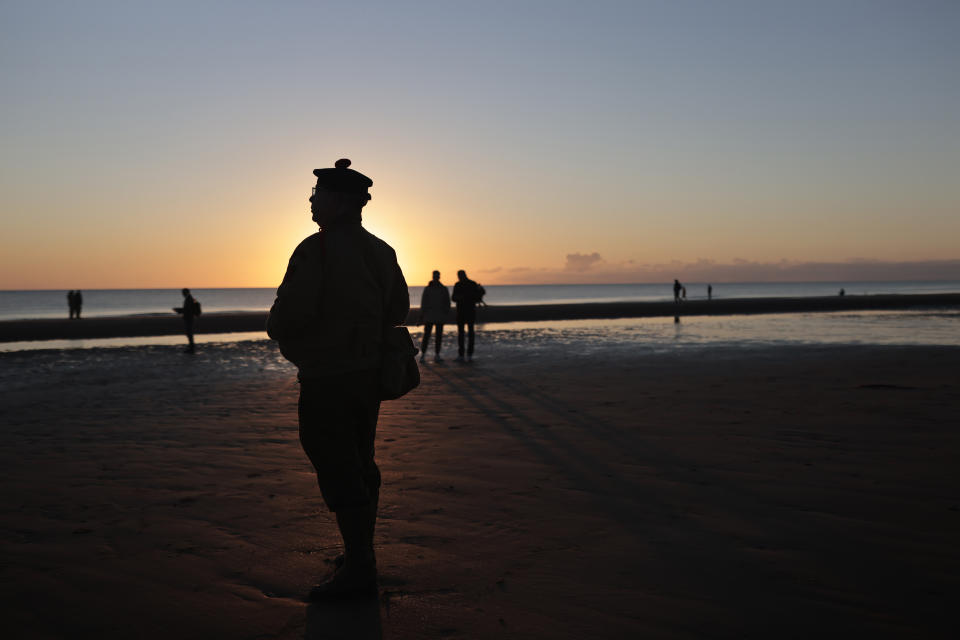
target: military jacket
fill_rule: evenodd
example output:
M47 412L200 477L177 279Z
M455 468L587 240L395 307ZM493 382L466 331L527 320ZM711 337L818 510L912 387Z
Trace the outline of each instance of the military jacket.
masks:
M402 324L409 310L409 296L407 286L393 249L357 223L338 226L307 237L293 252L267 321L267 334L279 342L281 353L298 367L301 377L313 377L380 367L382 337L385 328Z

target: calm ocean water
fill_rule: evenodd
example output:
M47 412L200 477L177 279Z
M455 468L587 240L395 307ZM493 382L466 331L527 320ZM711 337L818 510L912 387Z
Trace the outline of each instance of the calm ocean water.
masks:
M490 304L501 305L627 301L660 301L672 299L672 283L657 284L557 285L487 285L485 301ZM871 294L960 293L960 281L943 281L939 282L823 282L801 283L714 283L713 298L770 297L802 297L835 295L842 287L848 295ZM172 313L171 308L180 305L182 298L178 289L148 289L126 290L83 290L83 317ZM66 291L43 290L39 291L0 291L0 320L67 317ZM275 297L275 288L221 288L217 289L193 289L192 293L202 303L204 312L249 311L266 311ZM707 283L686 283L688 299L705 299L707 294ZM410 286L411 305L418 306L423 286Z

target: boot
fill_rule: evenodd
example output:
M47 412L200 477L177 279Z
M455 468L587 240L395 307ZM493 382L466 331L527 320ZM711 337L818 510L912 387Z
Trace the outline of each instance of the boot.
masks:
M368 515L369 519L370 539L373 540L379 500L379 490L377 489L372 493L370 505L370 511ZM336 556L333 561L334 566L337 570L342 567L345 561L345 554L341 553Z
M345 598L375 595L377 590L375 557L372 542L371 514L373 509L373 501L368 505L341 509L336 512L336 517L345 548L344 561L329 579L313 588L309 595L311 600L334 598Z

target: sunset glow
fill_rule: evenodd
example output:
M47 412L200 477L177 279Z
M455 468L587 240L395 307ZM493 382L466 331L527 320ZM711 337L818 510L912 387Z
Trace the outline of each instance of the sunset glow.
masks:
M0 157L0 289L276 286L295 245L314 230L307 204L314 169L346 156L375 181L364 224L395 247L410 284L424 284L436 268L451 282L460 268L487 284L668 281L673 273L703 273L705 278L789 279L834 271L839 279L871 262L876 278L960 278L960 181L960 84L956 83L960 7L945 3L820 3L601 3L527 3L478 6L462 3L311 5L292 3L217 11L209 4L5 3L0 10L0 77L5 88Z

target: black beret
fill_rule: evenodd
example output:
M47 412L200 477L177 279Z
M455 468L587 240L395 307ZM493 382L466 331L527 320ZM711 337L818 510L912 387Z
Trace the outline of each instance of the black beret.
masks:
M318 178L317 186L336 192L358 194L366 194L373 183L370 178L354 170L348 168L352 162L348 159L341 159L335 162L335 168L314 169L313 173Z

